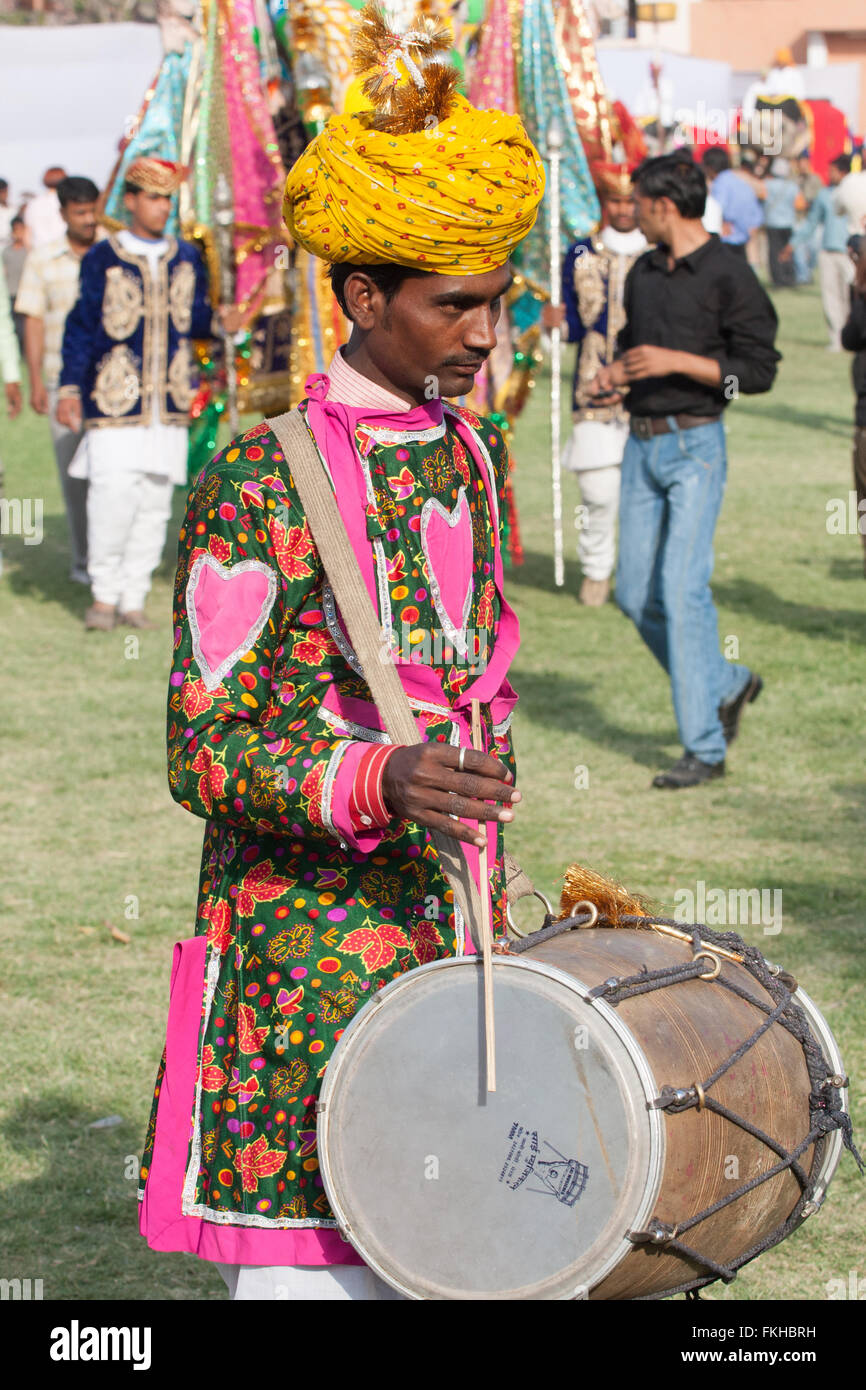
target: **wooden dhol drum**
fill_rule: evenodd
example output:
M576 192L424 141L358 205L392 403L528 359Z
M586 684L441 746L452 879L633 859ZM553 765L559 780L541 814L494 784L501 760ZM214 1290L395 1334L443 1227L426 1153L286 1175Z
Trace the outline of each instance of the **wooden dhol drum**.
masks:
M825 1055L810 1076L803 1047L778 1018L717 1080L713 1076L767 1019L776 1002L748 970L716 949L696 956L694 942L667 928L567 930L517 956L494 957L497 1091L486 1092L481 962L474 957L442 960L414 969L385 987L350 1022L328 1066L319 1103L319 1152L324 1186L342 1232L380 1277L412 1299L630 1299L660 1295L720 1273L819 1207L842 1150L840 1130L813 1137L797 1156L802 1182L789 1166L748 1188L810 1137L810 1096L822 1071L837 1111L845 1106L842 1060L825 1020L801 989L794 995ZM620 982L645 972L667 972L665 986L637 993ZM689 1227L688 1222L743 1187L746 1192ZM724 979L764 1004L764 1010L720 984ZM742 1129L717 1106L751 1126Z

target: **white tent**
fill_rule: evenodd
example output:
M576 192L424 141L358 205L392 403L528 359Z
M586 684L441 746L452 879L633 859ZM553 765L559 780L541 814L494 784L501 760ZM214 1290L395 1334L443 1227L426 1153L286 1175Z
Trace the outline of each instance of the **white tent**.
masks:
M600 70L609 98L623 100L633 115L639 118L658 116L660 107L665 125L673 125L696 111L727 114L730 104L732 66L724 62L697 58L690 55L639 47L618 48L614 44L599 43L597 53ZM650 69L653 62L662 65L658 89L653 83Z
M3 26L0 47L0 175L10 183L9 206L15 206L24 191L39 192L45 168L61 164L69 174L86 175L102 187L116 159L118 141L134 120L162 59L162 47L158 25L122 23L96 25L29 27Z

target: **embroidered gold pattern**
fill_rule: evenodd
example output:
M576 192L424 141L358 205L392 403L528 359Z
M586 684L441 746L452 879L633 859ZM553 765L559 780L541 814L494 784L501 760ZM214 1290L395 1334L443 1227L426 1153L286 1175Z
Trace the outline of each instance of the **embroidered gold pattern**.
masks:
M139 383L130 407L140 396L142 405L134 423L147 427L155 417L166 423L189 424L188 407L169 408L165 365L168 307L168 269L177 254L178 244L175 238L169 237L166 252L160 257L155 281L147 259L127 250L115 236L110 236L109 242L119 259L127 265L137 267L142 277L144 306L142 357L144 367L137 372L137 377L143 370L143 384ZM105 415L87 420L87 429L123 427L128 424L122 411L116 418ZM153 354L154 340L159 351ZM107 363L107 358L100 365L100 369Z
M617 338L626 321L624 305L624 290L626 276L640 253L626 256L622 255L611 257L609 269L607 339L608 362L615 358Z
M586 251L575 261L574 276L574 283L577 296L579 317L582 323L588 329L594 326L604 309L607 295L607 270L606 259L598 254Z
M578 407L586 407L592 403L589 387L605 361L605 341L603 336L595 330L589 330L582 341L579 361L577 386L575 394L575 402Z
M169 307L172 320L177 331L182 334L189 333L191 327L192 309L195 285L195 273L192 265L187 261L181 261L171 275L169 289Z
M125 345L114 347L99 363L91 395L101 413L105 416L115 418L128 414L140 399L141 384L137 359Z
M141 281L120 266L113 266L106 269L105 286L102 307L102 323L106 334L117 342L131 337L138 325L143 311L143 293Z
M627 422L628 414L622 403L604 405L594 403L588 388L600 368L615 360L618 335L625 323L624 296L625 281L631 267L641 254L640 250L626 255L612 252L601 241L594 243L595 253L582 255L575 263L574 280L581 320L589 329L599 321L606 303L607 309L606 339L598 330L588 331L580 346L573 405L575 420L591 419L603 422Z
M168 388L176 406L183 411L188 411L193 397L193 389L191 377L192 366L190 345L188 341L184 341L179 346L173 357L168 369L167 378Z

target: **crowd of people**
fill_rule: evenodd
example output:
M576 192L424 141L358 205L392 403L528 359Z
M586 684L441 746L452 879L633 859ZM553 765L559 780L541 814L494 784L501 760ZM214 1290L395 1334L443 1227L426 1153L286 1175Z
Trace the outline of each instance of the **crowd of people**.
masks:
M8 244L2 248L2 270L11 289L0 286L0 314L5 309L2 364L11 416L21 409L19 350L27 364L32 410L48 419L67 518L70 542L70 579L91 587L92 601L84 620L87 630L110 630L117 624L135 628L151 627L144 605L164 548L174 486L187 482L188 413L194 389L191 341L240 323L236 309L224 309L217 324L211 313L205 264L196 246L163 234L181 176L179 165L144 157L131 165L123 193L129 225L108 236L99 219L99 190L92 180L53 167L45 173L45 192L8 220Z
M842 151L829 163L826 185L814 170L808 153L792 158L745 154L734 167L728 149L718 146L705 149L701 162L709 187L707 228L746 257L756 270L766 271L774 288L790 288L811 283L817 266L822 302L829 333L828 351L842 351L841 330L847 316L858 246L850 241L861 234L866 213L866 171L852 169L852 156Z
M775 372L775 313L753 270L765 270L776 287L808 283L817 265L831 351L853 351L857 407L854 470L858 499L866 497L866 338L864 323L866 177L843 152L830 162L827 185L813 173L808 159L732 159L728 148L710 147L696 160L684 149L635 171L612 162L594 170L603 213L600 231L570 247L563 266L562 309L546 308L544 326L558 325L577 349L573 394L574 425L564 458L579 480L583 513L578 549L583 575L579 601L594 608L609 600L618 526L622 538L615 596L670 675L686 761L655 780L658 786L689 785L724 772L725 745L735 735L743 706L761 691L760 677L709 656L718 646L707 564L727 466L720 417L733 395L770 388ZM108 234L100 222L100 193L94 181L53 166L44 173L44 191L13 211L0 179L0 359L10 417L22 409L20 356L26 361L31 409L48 420L68 522L71 580L91 586L88 630L151 626L144 604L165 544L173 488L186 482L187 411L193 392L191 339L238 327L235 310L209 310L205 264L196 248L163 233L182 170L164 160L142 159L131 169L123 190L128 227ZM702 513L677 515L685 456L716 474ZM698 549L680 545L679 526L701 533ZM665 353L696 359L688 369L663 363ZM725 305L710 325L703 312L710 303ZM674 559L691 555L691 572L676 571ZM661 200L669 216L660 220L651 210Z
M580 601L595 607L607 602L615 561L615 542L619 505L620 465L628 436L629 415L622 401L598 397L591 386L599 368L620 353L620 333L627 316L624 307L626 281L633 265L647 248L630 171L625 166L601 165L595 176L602 208L602 225L597 235L580 239L570 247L563 264L562 309L547 308L543 315L546 327L559 326L567 340L577 345L572 405L574 428L563 458L566 467L578 474L584 517L577 547L584 576ZM864 276L863 229L866 218L866 171L851 172L851 157L842 153L830 162L827 185L810 171L807 156L798 162L805 213L789 238L780 242L764 219L765 190L755 192L756 184L775 183L782 173L771 174L769 160L755 173L748 162L733 167L729 151L717 147L705 150L699 164L707 184L701 226L760 274L772 259L798 264L798 283L806 283L817 263L823 308L829 332L828 351L861 351L857 329ZM858 358L853 367L860 422L863 368ZM753 306L761 302L757 277L745 279ZM687 150L671 157L695 165ZM862 465L855 465L858 488L862 487ZM778 206L775 193L770 206Z

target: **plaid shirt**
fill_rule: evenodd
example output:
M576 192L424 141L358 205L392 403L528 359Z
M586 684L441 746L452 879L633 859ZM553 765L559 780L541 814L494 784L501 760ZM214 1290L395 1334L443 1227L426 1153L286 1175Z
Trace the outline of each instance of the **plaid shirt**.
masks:
M81 259L73 252L65 236L31 251L24 264L15 303L15 312L44 320L43 376L46 385L50 390L57 386L61 368L61 349L66 318L77 299Z

